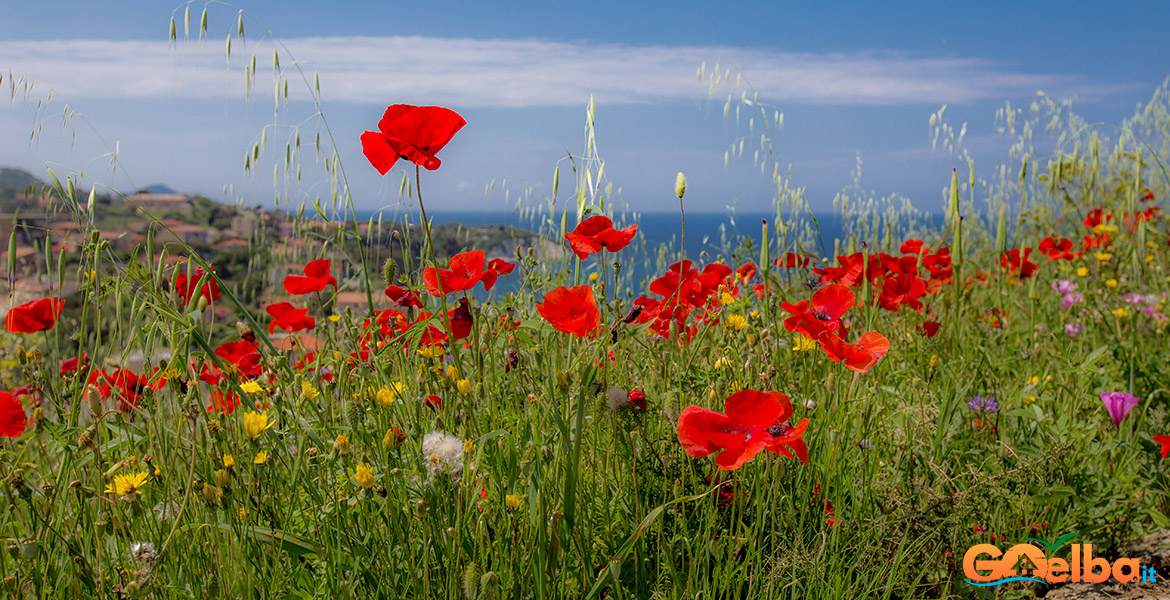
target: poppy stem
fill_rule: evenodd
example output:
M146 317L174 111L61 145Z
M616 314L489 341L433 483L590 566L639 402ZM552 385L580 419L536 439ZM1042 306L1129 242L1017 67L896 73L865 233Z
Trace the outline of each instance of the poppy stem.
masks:
M416 164L415 192L419 201L421 217L431 260L436 276L436 280L439 280L439 267L431 233L431 224L426 214L421 192L420 166ZM448 333L451 333L446 297L440 282L440 301L442 313L441 323L446 326ZM456 366L462 376L463 370L457 346L453 339L450 344L450 350Z

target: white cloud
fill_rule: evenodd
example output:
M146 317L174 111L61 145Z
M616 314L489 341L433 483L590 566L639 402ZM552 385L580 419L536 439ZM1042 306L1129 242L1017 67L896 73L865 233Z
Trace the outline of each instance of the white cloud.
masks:
M604 105L644 103L708 97L708 79L696 79L699 64L731 66L733 82L738 70L768 102L865 105L960 103L1029 95L1040 89L1057 96L1074 94L1090 102L1119 92L1119 87L1096 84L1079 77L1013 71L986 60L971 58L934 58L887 52L812 54L713 46L651 46L522 40L451 39L400 37L320 37L282 40L305 69L311 82L313 70L320 72L323 95L330 101L384 103L394 101L473 107L581 106L591 94ZM193 41L176 46L154 41L0 41L0 69L29 77L75 100L85 98L215 97L244 95L244 62L255 55L259 73L253 93L262 97L273 92L272 43L235 43L230 67L225 59L223 42ZM307 97L288 56L282 54L281 63L294 98ZM740 92L725 85L715 95Z

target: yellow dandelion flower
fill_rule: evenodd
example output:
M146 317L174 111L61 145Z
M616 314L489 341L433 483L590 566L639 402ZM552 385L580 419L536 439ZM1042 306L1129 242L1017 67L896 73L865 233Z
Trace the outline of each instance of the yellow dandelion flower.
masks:
M331 322L336 323L340 321L340 315L334 314L335 315L330 315L328 318Z
M134 500L137 496L148 478L149 474L146 472L139 472L137 473L116 475L112 483L108 484L105 490L106 493L114 493L128 500Z
M446 372L446 377L453 382L459 380L459 372L458 368L454 365L448 365Z
M759 310L754 309L749 313L749 317L753 319L758 319L760 316Z
M1102 252L1098 252L1094 254L1094 255L1097 260L1102 262L1107 261L1112 257L1112 253Z
M1112 314L1120 318L1124 318L1129 316L1129 313L1127 309L1123 307L1120 307L1113 311L1112 310Z
M253 460L253 464L258 465L262 465L266 463L268 459L268 453L265 449L256 454Z
M459 379L456 383L457 391L463 396L468 396L472 394L473 388L471 382L467 379Z
M795 336L791 351L805 352L817 349L819 346L817 342L803 336Z
M514 494L508 494L505 498L505 506L507 510L512 511L516 511L520 509L521 504L521 500L519 496Z
M260 412L250 411L243 414L243 422L246 435L251 440L255 441L263 432L271 427L273 423L269 421L266 412Z
M388 407L392 405L395 401L404 391L404 385L399 382L393 382L390 386L384 387L376 392L375 399L379 406Z
M732 304L734 300L733 296L729 293L723 292L720 297L720 304L725 306Z
M230 454L224 453L222 461L225 469L230 469L234 467L236 463L234 457Z
M264 389L259 383L253 380L242 383L240 387L243 391L250 394L256 394L263 393Z
M930 356L929 363L929 368L936 368L941 364L940 358L937 354Z
M746 319L741 315L734 314L726 316L728 325L737 331L742 330L747 327Z
M361 463L357 465L354 479L360 486L366 489L372 488L375 483L375 479L372 473L372 469L370 465L366 463Z
M1105 285L1110 288L1116 288L1118 285L1118 281L1115 279L1110 279L1106 280Z
M302 398L310 400L317 398L320 394L320 393L311 383L307 382L301 382L301 394Z
M1077 276L1081 277L1085 277L1088 273L1088 269L1085 267L1079 267L1076 271Z
M350 449L350 439L344 434L338 434L334 442L334 449L338 454L343 456L348 454Z
M444 352L443 346L428 346L424 347L419 347L418 354L424 357L433 359L442 356Z
M599 274L597 273L591 273L589 276L589 282L591 283L595 283L597 282L599 278Z

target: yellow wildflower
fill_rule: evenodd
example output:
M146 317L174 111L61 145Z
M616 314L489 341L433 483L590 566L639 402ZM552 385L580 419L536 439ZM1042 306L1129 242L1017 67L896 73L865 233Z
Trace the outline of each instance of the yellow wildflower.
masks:
M336 323L340 321L340 315L334 314L335 315L330 315L328 318L331 322Z
M268 458L268 453L265 449L256 454L253 460L253 464L257 465L261 465L265 464Z
M732 295L727 292L723 292L720 297L720 304L725 306L733 303L734 299Z
M1098 252L1094 254L1094 255L1098 261L1102 262L1107 261L1112 257L1112 253L1102 252Z
M424 347L420 347L417 353L425 358L436 358L443 355L444 351L443 346L428 346Z
M349 454L350 444L350 439L344 434L338 434L334 442L334 449L338 454L343 456Z
M746 319L741 315L734 314L726 316L728 325L737 331L743 330L747 325Z
M505 506L507 510L512 511L518 511L521 505L521 501L519 496L514 494L508 494L505 498Z
M302 398L310 400L317 398L321 393L310 383L304 380L301 384L301 392Z
M378 405L384 407L388 407L393 404L397 397L401 396L404 390L404 385L400 382L394 382L387 386L382 388L376 393L375 398Z
M731 365L731 360L725 356L718 359L714 364L714 368L718 370Z
M255 441L262 433L274 424L268 420L266 412L261 412L250 411L243 414L243 421L245 432L249 439Z
M595 283L599 278L599 274L595 272L596 273L591 273L589 276L589 282L591 283Z
M234 457L230 454L224 453L222 461L225 469L230 469L234 467L236 463Z
M1032 376L1026 380L1025 385L1032 385L1038 383L1040 379L1039 376Z
M454 365L448 365L446 371L446 375L448 379L454 382L459 379L459 372L458 368Z
M256 394L264 392L264 388L260 384L254 380L250 380L241 384L241 389L245 392L251 394Z
M115 493L128 501L134 501L145 483L149 475L146 471L137 473L116 475L112 483L108 484L105 490L106 493Z
M1079 267L1076 271L1077 276L1081 277L1085 277L1088 273L1088 269L1085 267Z
M1118 281L1115 279L1110 279L1106 280L1105 285L1110 288L1116 288L1118 285Z
M473 388L471 383L468 379L459 379L456 383L457 389L460 395L467 396L471 395Z
M814 350L818 348L819 346L817 342L803 336L795 336L791 351L804 352Z
M1113 311L1112 310L1112 314L1120 318L1124 318L1129 316L1129 313L1127 309L1123 307L1120 307Z
M354 479L359 485L366 489L371 489L376 482L372 473L372 469L370 465L366 463L361 463L357 465Z

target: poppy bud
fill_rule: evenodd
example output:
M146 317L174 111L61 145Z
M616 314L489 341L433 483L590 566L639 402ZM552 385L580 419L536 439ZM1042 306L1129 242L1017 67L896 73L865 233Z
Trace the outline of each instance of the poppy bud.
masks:
M676 179L675 188L675 192L677 196L680 200L684 197L686 190L686 182L684 174L682 172L678 172Z
M207 297L204 295L200 295L197 304L197 312L201 313L207 309L208 303Z

